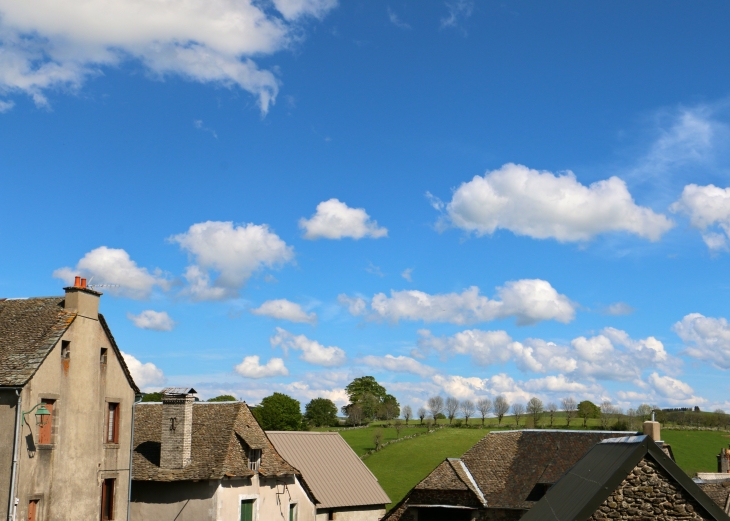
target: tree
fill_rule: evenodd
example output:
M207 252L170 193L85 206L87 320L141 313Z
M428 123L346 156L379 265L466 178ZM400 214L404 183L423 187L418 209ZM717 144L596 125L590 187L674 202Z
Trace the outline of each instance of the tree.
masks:
M641 422L646 421L650 419L652 411L652 407L648 404L640 404L636 411L637 415L640 419Z
M538 427L540 420L544 411L543 403L540 399L536 397L532 397L527 404L527 411L532 417L533 421L533 425L536 429Z
M442 397L437 395L432 397L428 399L427 403L429 411L434 421L437 420L437 416L442 413L444 405L444 401Z
M362 411L362 417L371 420L378 418L389 420L400 415L399 405L395 397L387 393L386 389L376 381L373 376L365 376L354 379L351 383L347 385L345 389L350 400L349 404L343 407L342 411L349 416L348 409L355 405L359 405Z
M519 422L521 417L524 415L525 411L525 406L520 403L516 403L512 405L512 411L515 418L517 429L519 426Z
M338 409L334 402L328 399L319 397L312 400L305 406L305 412L304 417L307 422L315 427L334 426L338 425L339 423L337 416Z
M567 426L569 428L573 416L577 408L577 405L573 397L567 397L562 399L561 403L562 409L565 413Z
M554 416L558 409L557 405L553 402L551 402L547 404L546 409L549 415L550 419L550 426L552 429L554 421Z
M498 419L498 424L501 425L501 422L505 414L509 411L510 405L506 398L501 395L495 398L494 405L494 413Z
M282 430L287 431L300 430L302 427L302 416L300 406L300 402L282 393L275 392L270 396L263 398L261 403L255 410L255 415L263 430Z
M383 441L383 437L384 437L382 428L378 428L374 430L373 435L373 441L375 445L375 449L376 451L380 449L382 445Z
M143 395L142 402L161 402L162 400L162 393L160 392L156 392L152 393L146 393Z
M454 418L458 412L460 403L458 399L451 397L447 397L445 405L446 413L449 420L449 424L451 424Z
M578 414L583 420L583 427L587 427L587 422L589 418L600 418L600 408L588 400L584 400L579 403L577 408Z
M627 415L628 429L630 430L634 430L634 424L635 418L637 414L635 410L633 408L629 408L626 413Z
M219 395L219 396L212 398L208 399L207 402L221 402L238 401L234 396L230 395Z
M468 424L469 418L473 416L475 412L475 406L473 402L469 400L465 400L461 402L460 407L461 412L465 419L466 426Z
M425 416L426 418L427 411L425 407L420 407L418 410L418 416L420 420L420 424L423 425L424 421Z
M600 412L601 428L604 430L608 430L609 425L611 416L614 414L614 407L610 401L606 400L601 403L600 408Z
M404 406L401 412L401 413L405 420L405 423L407 426L409 421L412 417L412 409L410 405L405 405L407 406Z
M362 421L363 416L362 412L362 408L359 404L354 404L347 409L347 415L349 423L354 426L356 425L360 425Z
M403 421L399 419L396 419L394 423L395 431L396 429L397 438L400 438L400 433L403 427Z
M482 420L482 426L484 426L486 416L491 412L492 408L492 403L490 399L486 398L480 398L477 402L477 410L480 412Z

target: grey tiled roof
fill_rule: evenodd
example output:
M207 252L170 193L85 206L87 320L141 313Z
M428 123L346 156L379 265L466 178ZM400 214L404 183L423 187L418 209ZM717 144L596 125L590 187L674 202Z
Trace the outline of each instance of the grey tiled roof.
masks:
M262 450L259 473L267 477L299 475L299 471L286 462L273 447L251 412L247 404L243 402L221 402L215 403L197 402L192 405L192 462L183 469L171 470L159 468L162 422L162 403L141 403L136 406L133 463L133 479L141 481L179 481L213 479L222 479L226 477L246 477L256 474L248 468L248 448L258 448Z
M64 297L41 297L24 299L8 299L0 300L0 386L22 386L26 384L76 317L75 313L64 310Z

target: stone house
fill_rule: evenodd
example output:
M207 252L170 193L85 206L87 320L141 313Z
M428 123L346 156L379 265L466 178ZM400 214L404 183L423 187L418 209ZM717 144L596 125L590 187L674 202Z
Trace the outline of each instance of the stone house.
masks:
M98 311L101 293L86 287L86 281L77 277L74 286L65 288L65 296L21 299L0 299L0 518L12 521L125 520L128 514L129 470L133 405L138 391L104 318Z
M522 521L535 521L549 519L560 521L595 521L616 519L633 521L654 520L660 521L679 520L704 520L729 521L730 517L688 477L651 437L643 435L603 440L592 448L551 487L540 501L523 517Z
M303 480L312 492L316 502L317 521L333 519L340 521L379 521L385 514L385 506L391 501L379 484L377 479L338 432L266 431L267 435L280 455L288 462L301 471Z
M456 521L479 520L499 520L510 521L519 519L541 499L550 486L556 482L596 444L605 439L628 434L608 431L536 430L525 429L517 431L496 431L489 433L461 457L447 459L411 490L385 517L383 521L428 521L446 519Z
M316 516L315 499L299 471L281 457L257 422L247 404L243 402L194 402L194 389L164 389L162 403L140 403L137 407L135 422L131 507L132 521L157 521L166 520L189 521L314 521Z

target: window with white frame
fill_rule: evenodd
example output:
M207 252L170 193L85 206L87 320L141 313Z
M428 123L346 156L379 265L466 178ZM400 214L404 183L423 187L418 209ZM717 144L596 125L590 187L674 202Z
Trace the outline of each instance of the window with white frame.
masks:
M250 470L257 471L259 470L261 459L261 449L250 449L248 453L249 463L248 465Z

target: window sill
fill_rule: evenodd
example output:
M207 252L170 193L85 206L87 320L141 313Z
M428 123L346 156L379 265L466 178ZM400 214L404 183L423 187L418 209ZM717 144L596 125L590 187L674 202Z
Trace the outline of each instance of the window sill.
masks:
M38 444L36 447L37 450L51 450L55 448L55 444Z
M119 449L120 447L121 446L117 443L105 443L104 446L105 449Z

